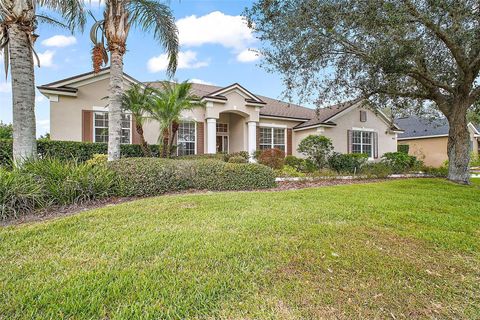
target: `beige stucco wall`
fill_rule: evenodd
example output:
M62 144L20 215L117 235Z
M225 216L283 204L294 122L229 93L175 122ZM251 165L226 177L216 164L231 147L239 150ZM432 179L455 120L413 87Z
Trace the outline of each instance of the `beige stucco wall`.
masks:
M409 154L415 156L420 160L421 160L428 166L439 167L443 165L448 158L447 149L448 137L434 137L432 138L414 139L408 140L404 140L398 141L398 145L409 145ZM472 149L473 153L478 154L479 145L477 138L474 137L474 133L470 128L470 137L472 145Z
M398 144L409 145L409 154L417 157L418 159L423 161L426 165L435 167L439 167L448 159L447 152L447 145L448 137L438 137L436 138L417 139L411 140L407 140L399 141Z
M329 137L332 141L335 152L348 153L347 143L348 144L347 134L348 130L372 130L378 133L378 154L380 158L384 153L396 151L397 147L396 134L391 132L389 129L389 125L373 112L371 110L367 109L356 108L333 121L338 125L334 127L324 127L298 131L294 131L293 135L294 155L299 156L303 156L297 152L296 147L304 138L311 134L323 135ZM359 110L365 110L367 113L367 122L360 122Z

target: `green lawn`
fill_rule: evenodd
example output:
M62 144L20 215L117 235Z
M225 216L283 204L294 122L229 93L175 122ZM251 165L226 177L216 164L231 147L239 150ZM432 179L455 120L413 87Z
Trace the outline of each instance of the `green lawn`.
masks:
M0 229L0 319L68 318L77 319L232 319L405 318L480 318L480 186L461 186L434 179L421 179L276 192L217 193L158 197L95 210L56 220Z

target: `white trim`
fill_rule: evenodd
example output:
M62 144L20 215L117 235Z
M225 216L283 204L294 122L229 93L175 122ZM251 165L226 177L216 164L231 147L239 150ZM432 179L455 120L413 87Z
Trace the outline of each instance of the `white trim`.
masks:
M49 95L62 96L70 96L75 97L77 96L77 92L59 91L60 90L39 89L40 92L44 95L48 97Z
M352 127L351 130L356 131L361 131L372 132L376 132L376 130L375 129L362 127L361 128L359 127Z
M282 117L268 116L260 115L260 118L268 119L279 120L284 120L296 122L305 122L310 120L311 119L299 118L294 118Z
M287 131L288 128L285 126L286 127L280 126L268 126L264 125L263 127L260 123L260 128L264 128L271 129L271 141L270 148L275 148L274 133L274 129L284 129L284 144L283 142L284 150L285 154L287 154L287 144L288 146L287 136L288 132ZM262 145L260 135L261 131L260 129L259 136L259 149L261 145Z
M93 109L92 126L92 142L96 143L95 134L95 128L96 130L95 121L95 113L104 113L108 114L110 112L103 110L97 110ZM130 129L129 127L130 132L129 143L126 144L133 144L133 115L129 112L125 112L121 114L123 114L130 115L130 119L129 124L130 122ZM109 129L108 122L106 128ZM104 143L108 143L108 139L107 138L107 142L102 142ZM101 108L99 107L92 107L95 108ZM126 128L121 128L121 130Z
M467 126L470 126L474 133L474 134L479 135L480 135L480 133L473 124L472 122L469 122Z
M236 90L237 90L243 93L243 95L241 94L244 98L246 96L252 99L257 101L261 101L259 98L250 93L245 89L241 87L238 83L236 83L219 90L220 91L215 92L211 92L215 95L212 96L221 95L224 93L232 91L236 92Z
M58 102L59 100L59 96L57 95L50 95L45 97L49 98L49 101L52 102Z
M207 103L212 102L224 104L227 103L227 100L219 99L210 98L206 97L204 97L200 100L203 101L207 101ZM208 105L207 106L208 108Z
M312 125L307 127L297 128L293 128L293 131L299 131L313 129L320 127L325 127L327 128L336 127L336 125L319 124L318 124L314 125Z
M276 124L270 123L264 123L260 122L259 125L260 127L264 127L279 128L287 128L287 125Z
M108 107L92 106L92 110L94 111L107 112L109 111Z
M185 120L181 119L179 124L188 122L189 123L194 123L194 155L198 154L197 153L197 139L198 141L197 127L198 123L196 121L192 120ZM179 130L177 130L175 139L176 139L177 148L176 149L176 155L179 156L178 151L179 153L178 144L178 138Z

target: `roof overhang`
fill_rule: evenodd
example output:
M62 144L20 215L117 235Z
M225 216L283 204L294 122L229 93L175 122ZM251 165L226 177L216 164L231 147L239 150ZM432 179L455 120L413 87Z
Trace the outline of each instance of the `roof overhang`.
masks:
M307 118L299 118L283 116L266 115L262 115L260 112L260 118L270 119L283 120L294 121L301 122L305 122L311 119Z
M337 125L334 123L331 122L327 123L322 123L309 126L297 128L293 128L293 131L299 131L311 129L322 127L334 127Z
M425 139L434 138L448 137L448 134L440 134L438 135L433 135L423 136L409 137L397 138L398 141L409 140Z

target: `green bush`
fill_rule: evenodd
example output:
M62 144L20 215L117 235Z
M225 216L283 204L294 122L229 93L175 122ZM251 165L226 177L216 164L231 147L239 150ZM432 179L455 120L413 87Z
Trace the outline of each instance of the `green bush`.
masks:
M39 139L37 142L37 149L39 158L53 158L61 160L74 160L80 162L84 162L92 158L96 154L107 154L107 143L76 142L74 141L59 141L43 139ZM5 165L9 164L12 154L12 140L0 140L0 165ZM121 144L121 157L142 157L143 155L140 145L132 144ZM158 156L158 146L154 145L149 145L153 156Z
M437 167L426 167L428 166L424 167L422 171L426 174L435 177L442 177L446 178L448 175L448 168L447 166Z
M47 205L67 205L80 203L91 200L107 197L116 193L116 181L115 174L104 166L93 166L86 164L73 161L64 161L52 158L48 158L37 161L31 161L26 163L18 170L27 175L31 175L38 183L42 189L42 194Z
M410 153L409 152L409 145L405 144L401 144L397 146L397 150L398 152L402 152L406 154Z
M172 159L183 160L203 160L210 159L223 160L224 158L224 154L222 153L218 153L214 154L202 154L188 155L175 157Z
M273 169L277 169L277 170L282 168L284 164L285 153L281 150L276 148L271 148L273 149L267 149L263 150L259 157L258 162Z
M422 162L415 157L402 152L388 152L383 155L381 161L392 169L393 173L405 173L413 170L417 170L424 166L423 165Z
M241 152L228 153L224 154L224 160L225 162L229 162L230 158L235 157L240 157L244 159L245 160L244 163L249 161L250 157L248 152L246 151L239 151Z
M30 175L24 174L18 170L8 171L5 169L0 168L0 220L20 216L21 214L25 214L43 206L44 202L44 198L42 194L42 188L34 178Z
M104 165L107 163L108 159L108 155L104 154L94 154L92 158L86 161L86 164L93 166L100 165Z
M480 167L480 154L477 154L472 152L470 159L469 167Z
M301 171L301 168L303 168L305 164L305 160L301 158L296 157L292 155L289 155L285 157L285 165L288 166L295 168L297 170Z
M368 154L359 154L355 153L349 154L343 154L335 152L328 158L329 167L339 173L350 173L348 174L358 173L363 165L367 162L368 158Z
M227 162L232 163L247 163L248 161L248 160L241 156L231 156L233 157L229 157Z
M361 167L361 174L365 176L367 178L386 178L393 173L394 173L391 166L385 163L381 162L376 162L378 163L368 163Z
M107 163L108 168L117 173L120 183L120 194L126 196L141 196L158 195L170 191L176 191L190 189L227 190L246 190L268 188L275 186L275 176L273 170L267 167L256 164L247 164L227 163L212 159L191 161L187 160L158 159L153 158L127 158Z
M301 153L314 163L319 170L326 167L328 163L328 159L330 155L333 150L333 146L332 141L328 137L317 135L309 135L301 141L297 149Z
M288 165L284 165L284 167L283 168L279 170L275 170L276 175L279 177L305 177L306 175L305 173L300 171L296 168L292 166Z

